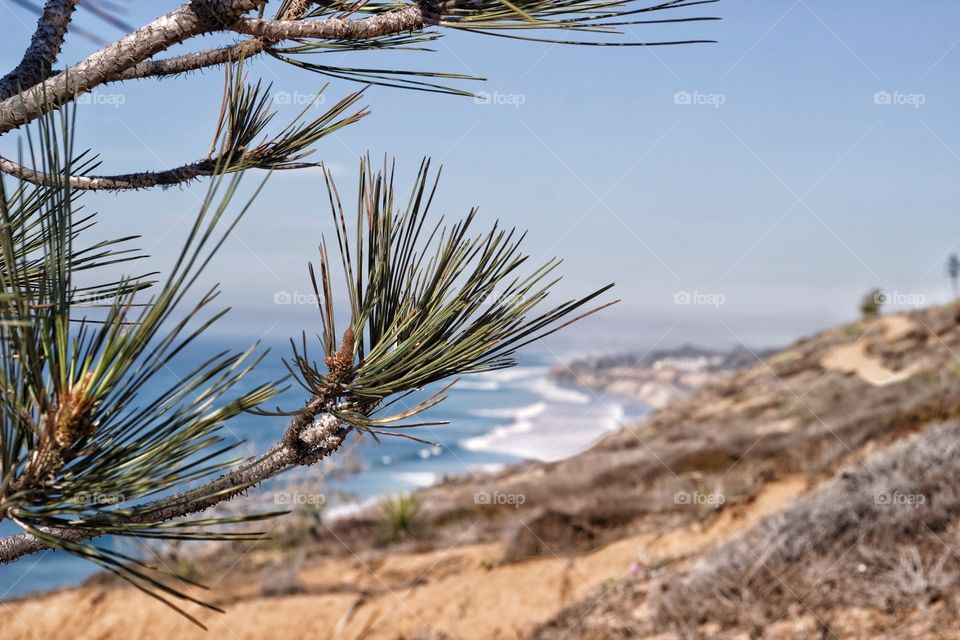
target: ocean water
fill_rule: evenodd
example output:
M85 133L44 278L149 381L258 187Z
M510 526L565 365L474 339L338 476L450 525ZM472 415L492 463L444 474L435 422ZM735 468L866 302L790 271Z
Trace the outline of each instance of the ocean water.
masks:
M348 457L357 468L355 473L325 477L326 517L336 517L387 494L428 486L449 475L492 471L522 460L552 461L566 458L588 448L602 436L644 416L646 408L629 400L558 385L547 378L550 367L559 361L555 354L526 352L517 367L463 377L449 392L447 400L415 420L448 420L450 424L417 428L413 434L438 446L426 445L400 438L382 438L378 445L368 436L347 438ZM76 584L97 570L92 564L60 552L46 551L0 567L0 601L35 591ZM262 452L281 435L286 419L243 415L226 426L224 434L245 441L243 452ZM280 378L284 374L278 357L265 360L257 381ZM296 407L302 400L297 386L280 398L280 407ZM0 536L19 531L8 523L0 522ZM179 363L169 372L171 377L188 369L190 362ZM310 473L326 474L322 466Z

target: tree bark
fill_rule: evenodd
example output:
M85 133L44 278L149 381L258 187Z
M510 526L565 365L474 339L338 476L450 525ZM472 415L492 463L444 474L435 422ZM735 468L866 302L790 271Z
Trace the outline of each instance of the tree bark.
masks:
M361 19L331 18L312 20L276 20L244 18L237 21L232 30L249 35L277 40L311 38L354 40L363 40L421 29L425 26L439 23L437 14L429 14L420 3L403 9L383 13Z
M186 183L199 178L213 175L217 166L216 160L202 160L169 170L150 172L141 172L111 176L70 176L69 181L71 188L79 190L131 190L144 189L160 186L171 186ZM46 186L58 184L63 180L63 176L55 176L29 168L0 156L0 171L35 185Z
M5 100L16 94L22 89L29 88L46 79L61 49L73 13L80 0L47 0L30 44L18 66L0 80L0 100Z
M89 91L95 87L118 78L124 71L160 52L187 39L211 32L225 30L245 13L257 6L256 0L194 0L148 24L90 56L68 70L47 80L36 87L0 102L0 135L26 124L47 112L75 99L79 95Z

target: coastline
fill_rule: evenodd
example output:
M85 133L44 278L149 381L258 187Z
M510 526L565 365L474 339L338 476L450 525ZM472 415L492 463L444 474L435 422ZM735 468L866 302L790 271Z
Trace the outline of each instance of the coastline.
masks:
M449 397L428 419L450 417L451 426L426 428L424 437L441 445L437 447L423 446L390 437L375 445L366 438L355 438L348 447L349 453L359 459L359 469L339 477L324 467L314 467L302 476L301 483L314 478L324 494L323 519L332 523L372 513L379 501L391 494L434 488L449 481L475 480L530 462L556 462L582 453L607 435L646 415L649 409L630 398L596 392L552 379L549 374L558 361L534 353L514 368L481 373L461 381L450 390ZM84 560L61 553L20 560L0 568L0 581L8 586L4 599L22 598L81 585L98 574L98 569ZM275 508L275 496L283 492L283 485L266 485L258 507ZM258 446L268 434L256 433L251 441Z
M656 410L688 397L700 389L713 384L771 354L773 350L752 351L745 348L736 348L729 350L709 349L691 345L684 345L674 349L649 350L642 353L623 351L555 364L549 372L549 378L560 385L571 385L616 397L627 398Z

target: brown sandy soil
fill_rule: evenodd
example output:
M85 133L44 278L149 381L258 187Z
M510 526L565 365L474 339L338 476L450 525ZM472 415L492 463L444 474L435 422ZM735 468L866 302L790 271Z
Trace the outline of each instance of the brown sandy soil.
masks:
M707 522L652 536L648 534L622 540L576 558L545 557L507 565L495 564L503 554L502 544L471 545L439 551L394 554L375 560L351 559L320 563L300 573L300 587L305 593L267 599L241 584L233 588L215 588L207 597L230 601L228 615L196 613L210 629L205 632L159 603L129 588L80 588L7 605L0 610L0 626L5 640L40 638L113 639L234 638L239 639L301 637L357 639L362 638L406 638L427 627L464 640L524 637L536 624L544 622L566 606L625 574L633 563L654 564L691 555L750 526L779 509L806 489L806 479L794 476L766 486L756 500L744 507L720 511Z
M138 592L101 579L79 588L0 605L0 638L258 638L279 637L353 638L565 638L655 637L656 633L629 634L630 629L651 629L648 610L632 603L627 585L682 569L704 552L790 504L799 495L867 455L927 426L960 415L960 309L951 306L854 323L804 340L606 437L585 453L557 463L527 463L496 474L452 479L421 492L423 537L384 548L376 545L376 516L369 514L325 526L291 545L224 549L200 562L198 578L214 588L203 596L228 610L226 614L196 613L211 628L208 634ZM949 608L933 602L928 619L914 611L851 611L840 619L847 629L863 628L866 634L841 637L883 637L888 629L926 629L920 637L938 637L939 629L954 628L957 618ZM816 617L800 609L761 637L800 638L820 634ZM265 584L283 570L293 573L288 593L267 598ZM478 504L477 493L523 496L523 506ZM681 493L723 497L722 508L677 500ZM612 616L624 633L612 636L603 618ZM706 637L747 637L743 632L722 635L706 626ZM429 636L428 628L447 635Z
M914 363L902 371L896 372L885 367L881 357L872 353L873 339L859 340L851 345L840 345L831 349L820 360L820 364L824 369L857 375L866 382L875 386L883 386L903 382L924 368L921 363ZM918 323L904 316L893 316L876 320L881 334L879 338L885 342L894 342L921 328Z

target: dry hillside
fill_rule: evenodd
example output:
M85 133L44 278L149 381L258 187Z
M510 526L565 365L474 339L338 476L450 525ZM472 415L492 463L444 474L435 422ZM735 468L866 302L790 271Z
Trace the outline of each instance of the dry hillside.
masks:
M2 638L276 638L445 638L848 637L947 637L957 626L960 539L956 538L960 501L948 480L960 476L960 428L951 423L960 409L960 310L947 306L852 324L803 340L608 437L580 456L552 464L528 464L483 478L458 478L424 491L417 536L385 545L374 514L307 528L291 527L276 539L191 557L190 571L213 588L205 596L227 609L227 614L197 613L211 628L207 634L145 596L106 579L95 579L82 587L7 603L0 611Z

